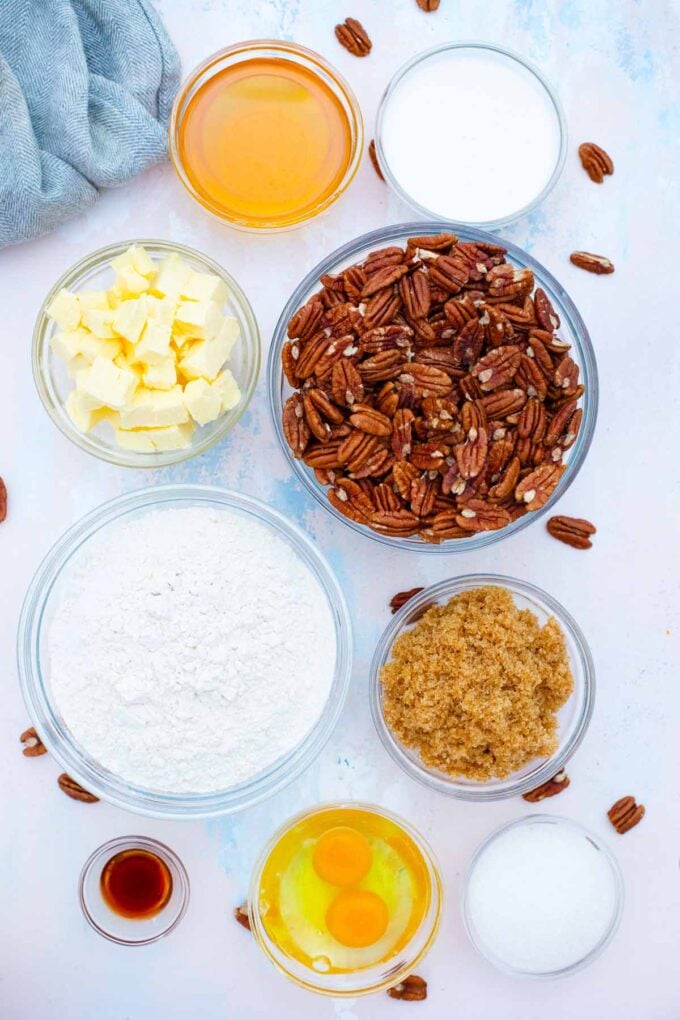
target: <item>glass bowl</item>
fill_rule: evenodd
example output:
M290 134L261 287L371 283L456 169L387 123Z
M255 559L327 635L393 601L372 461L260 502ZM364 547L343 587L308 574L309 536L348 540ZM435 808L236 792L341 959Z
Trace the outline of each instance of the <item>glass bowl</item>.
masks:
M417 221L389 226L360 236L330 254L305 277L289 299L277 323L269 353L267 369L270 406L274 428L291 469L314 499L338 520L358 533L391 547L429 553L465 552L489 546L520 531L544 515L564 494L580 470L592 441L597 416L598 398L598 377L594 351L585 324L571 299L555 278L538 262L515 245L494 235L454 223ZM429 544L418 537L397 538L381 534L348 518L333 507L327 499L325 487L317 481L313 471L293 456L286 441L282 425L282 410L284 401L292 392L281 367L281 351L288 338L286 331L290 318L319 288L319 279L322 274L334 274L364 259L370 251L393 245L404 245L409 237L439 233L448 227L463 241L477 241L495 245L502 244L507 250L507 261L517 267L527 267L533 271L536 286L543 288L561 319L560 335L573 346L570 354L580 369L580 377L586 388L580 404L583 409L583 420L575 442L565 455L566 470L552 495L541 509L526 514L499 530L474 534L467 538L445 540L439 545Z
M593 712L595 692L595 670L589 647L578 625L566 609L549 594L528 582L496 574L476 574L442 581L427 588L409 600L395 615L381 637L374 654L370 671L370 701L373 720L385 748L406 773L429 788L457 799L469 801L494 801L516 796L537 788L560 772L583 740ZM390 660L393 644L401 634L415 624L430 606L446 604L455 595L486 585L509 589L518 608L531 610L542 625L552 616L558 621L564 635L574 682L574 691L558 713L558 748L549 758L532 761L508 777L484 782L449 776L424 764L416 750L405 746L393 735L384 717L380 673L383 666Z
M468 225L488 229L494 229L514 221L527 214L545 199L555 186L562 172L566 158L568 141L566 120L559 97L551 84L536 66L518 54L501 46L479 41L462 41L445 43L418 54L398 69L388 85L381 99L376 117L375 140L377 158L386 181L396 194L410 207L425 217L446 218L435 209L427 208L412 197L404 188L394 174L386 155L384 140L385 122L390 101L402 82L413 70L445 53L452 51L469 52L480 51L496 55L517 66L532 82L536 83L553 111L559 140L556 162L549 178L532 200L510 213L501 217L474 221L465 221Z
M26 594L19 624L17 643L18 669L23 696L30 716L46 747L66 772L91 793L118 806L140 814L163 818L192 819L229 813L250 806L286 786L312 762L331 735L342 709L350 681L352 646L350 618L342 590L329 566L310 539L284 516L255 499L222 489L190 485L166 485L133 492L111 500L87 514L60 538L39 566ZM313 727L297 746L262 772L240 784L216 792L180 794L166 793L131 784L103 767L75 741L54 702L47 666L46 634L65 575L87 542L103 529L140 516L152 510L198 506L214 509L226 508L255 519L288 544L311 571L325 593L334 623L336 638L336 659L334 676L326 705Z
M156 840L142 836L129 836L113 839L94 850L83 867L79 881L79 899L85 918L98 934L120 945L136 946L150 944L170 934L184 917L189 903L190 887L188 875L180 858L168 847ZM160 858L167 868L172 879L172 889L169 900L158 913L151 917L140 919L132 919L119 915L110 908L102 896L101 887L102 872L111 858L128 850L146 851Z
M235 44L213 54L194 69L180 88L174 102L169 125L169 153L178 177L188 192L201 206L222 222L243 230L273 232L292 228L322 213L342 195L353 180L362 158L364 129L361 111L357 100L349 85L333 66L317 53L295 43L279 40L258 39ZM350 145L347 163L343 176L333 191L314 205L285 216L265 218L256 221L227 211L196 188L183 162L179 142L183 120L190 103L200 88L227 68L255 59L288 62L318 78L330 91L341 107L346 119Z
M440 870L432 850L418 831L402 818L377 805L355 802L323 804L296 815L276 831L259 855L253 871L249 887L248 904L250 927L260 947L275 966L289 979L308 990L334 997L352 997L371 993L393 987L413 972L434 942L440 923L443 891ZM268 934L260 913L260 888L263 871L271 852L283 836L308 819L340 808L365 811L388 819L403 830L412 840L420 853L427 877L429 896L421 922L409 942L395 958L359 971L331 974L305 966L280 949Z
M206 451L230 432L247 409L256 386L260 365L260 339L258 326L249 302L236 280L217 263L194 249L177 243L153 239L133 239L106 246L84 257L62 275L48 293L39 311L34 330L32 352L33 375L40 399L51 419L64 435L82 450L117 466L139 468L157 468L180 462ZM152 453L123 450L116 445L109 427L101 423L89 433L83 433L73 424L64 407L65 400L74 385L68 374L65 362L51 349L50 339L58 328L45 311L61 288L76 291L110 287L114 281L109 262L133 245L142 245L154 259L176 252L196 271L216 274L227 284L229 295L224 311L239 321L240 335L234 347L229 365L241 389L241 399L235 407L207 425L194 430L190 448Z
M461 909L467 934L475 948L486 960L499 970L514 976L542 979L552 979L570 975L586 967L598 957L610 943L616 933L622 916L624 900L624 886L622 874L618 862L604 842L584 827L570 819L559 816L544 814L534 814L505 824L494 831L477 848L467 868L463 881L461 901ZM533 825L545 825L556 826L572 831L590 844L602 855L602 859L611 876L613 891L613 907L610 920L600 939L586 955L561 969L548 971L520 970L495 955L485 944L475 926L470 905L470 883L476 867L489 847L510 830ZM556 930L556 938L561 934Z

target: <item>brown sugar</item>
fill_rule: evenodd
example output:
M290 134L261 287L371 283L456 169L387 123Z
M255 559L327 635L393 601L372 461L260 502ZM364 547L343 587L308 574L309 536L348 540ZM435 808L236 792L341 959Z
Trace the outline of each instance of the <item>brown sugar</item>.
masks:
M443 606L432 606L413 627L394 642L391 660L381 670L384 717L393 735L405 745L418 751L424 764L448 774L478 780L506 777L535 758L550 756L558 746L556 712L568 699L574 688L564 634L553 616L542 627L533 611L516 607L511 592L501 587L487 586L460 593Z

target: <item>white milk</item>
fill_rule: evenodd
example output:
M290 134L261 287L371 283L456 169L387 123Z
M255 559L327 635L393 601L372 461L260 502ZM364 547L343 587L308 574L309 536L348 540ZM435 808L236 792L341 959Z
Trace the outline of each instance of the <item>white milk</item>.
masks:
M381 139L383 155L396 182L413 202L438 217L479 224L504 219L520 212L542 192L556 168L560 153L560 126L557 111L546 88L534 74L513 58L492 50L470 47L439 52L415 65L402 77L384 106Z
M581 961L601 942L608 931L617 909L617 891L615 874L606 855L592 843L584 832L567 824L535 823L511 827L499 834L482 852L471 872L466 895L468 920L479 948L497 962L517 971L544 974L561 970Z

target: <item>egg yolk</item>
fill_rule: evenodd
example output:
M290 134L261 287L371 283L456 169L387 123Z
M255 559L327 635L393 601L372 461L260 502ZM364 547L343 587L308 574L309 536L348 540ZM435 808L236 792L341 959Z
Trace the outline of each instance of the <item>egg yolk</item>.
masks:
M386 931L389 919L388 908L383 899L374 892L361 889L347 889L339 893L328 909L325 920L328 931L336 940L346 947L357 948L367 947L378 941Z
M351 827L340 826L329 830L320 837L313 850L312 863L315 871L321 879L333 885L343 887L358 884L367 874L372 864L372 852L369 843L361 833Z

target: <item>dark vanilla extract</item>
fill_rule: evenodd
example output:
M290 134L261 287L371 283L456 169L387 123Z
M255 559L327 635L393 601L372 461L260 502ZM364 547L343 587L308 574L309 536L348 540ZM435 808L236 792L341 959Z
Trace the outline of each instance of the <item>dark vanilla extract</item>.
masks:
M124 917L132 919L148 919L158 914L169 901L172 891L172 876L165 862L157 855L149 851L141 849L129 849L114 855L107 863L102 871L100 883L102 896L111 910Z

